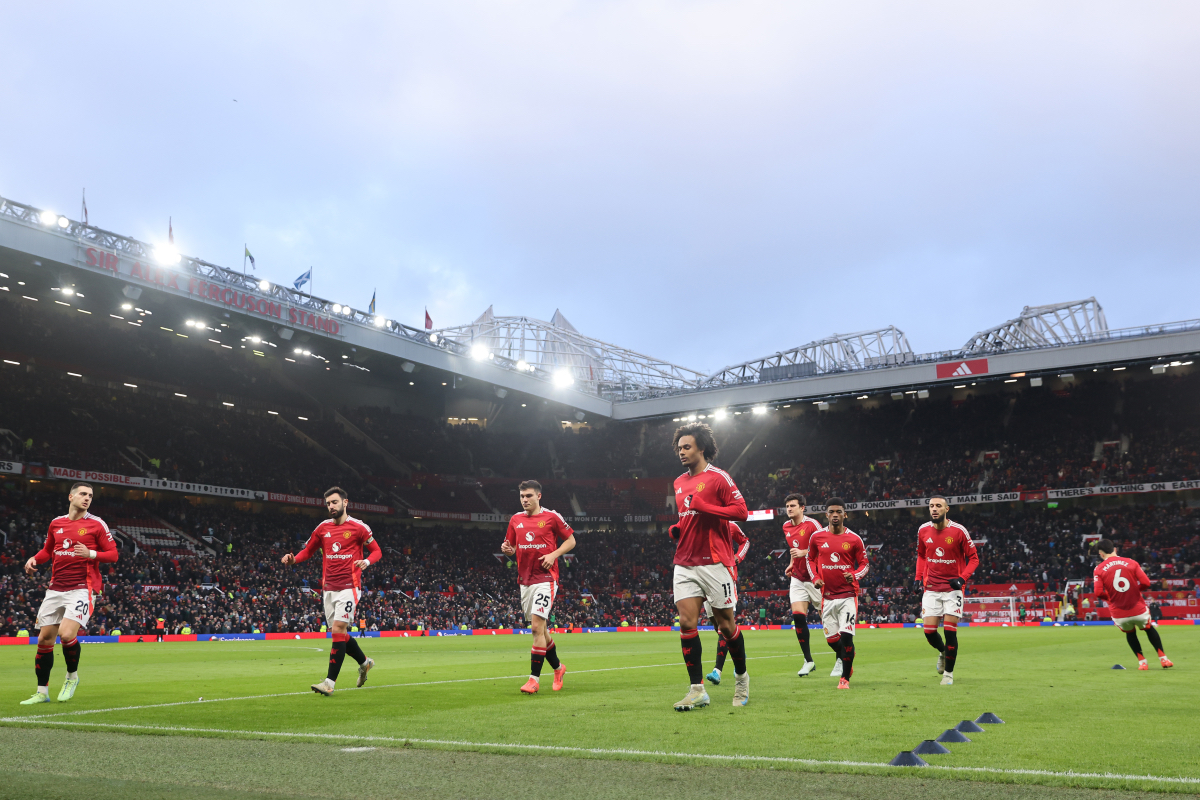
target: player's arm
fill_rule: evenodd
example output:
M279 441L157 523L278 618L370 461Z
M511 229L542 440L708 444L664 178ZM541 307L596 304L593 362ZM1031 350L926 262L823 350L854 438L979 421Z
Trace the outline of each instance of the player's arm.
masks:
M860 542L859 548L855 548L856 567L853 576L856 581L860 581L869 572L869 566L865 544Z
M288 553L283 556L282 561L284 564L293 565L307 560L313 556L318 548L320 541L318 530L315 529L309 540L303 549L294 555Z
M748 518L748 510L744 499L741 494L732 483L727 480L721 480L717 482L715 501L708 501L699 494L690 495L689 509L712 515L718 518L737 522L744 521Z
M957 591L962 589L979 566L979 557L977 549L968 534L963 533L962 550L966 553L965 563L960 564L958 577L950 581L951 588Z
M98 537L97 548L90 557L99 562L106 563L115 563L118 559L119 554L114 540L110 531L105 527L102 535Z
M745 558L748 552L750 546L750 542L740 528L734 525L732 533L733 537L735 564L740 564Z
M356 566L361 570L379 561L382 556L382 550L371 534L368 539L364 542L364 547L367 552L366 557L360 561L356 562Z
M511 556L515 555L516 551L515 545L516 537L515 529L511 518L506 533L505 539L501 546L502 553Z
M1093 575L1094 585L1094 593L1098 599L1111 604L1106 592L1104 583L1101 576L1098 572Z
M819 567L817 556L819 549L814 536L809 539L808 555L806 557L806 561L809 573L812 577L814 586L818 588L822 587L824 583Z
M1150 580L1144 571L1140 564L1137 567L1136 574L1138 581L1139 588L1143 591L1149 589L1151 584Z
M548 570L557 560L560 556L573 550L576 545L576 540L572 529L560 520L556 524L556 535L563 538L562 544L557 549L546 555L541 557L541 563L543 568Z
M29 558L26 563L24 569L28 575L33 575L36 571L37 565L44 563L52 558L53 548L53 533L48 529L46 541L42 549Z

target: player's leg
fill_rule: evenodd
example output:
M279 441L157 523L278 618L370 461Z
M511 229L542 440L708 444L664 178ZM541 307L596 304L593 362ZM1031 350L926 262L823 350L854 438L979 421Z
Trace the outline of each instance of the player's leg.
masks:
M733 706L746 706L749 700L749 677L747 671L744 636L737 624L735 614L736 605L718 609L714 606L714 621L724 641L728 642L728 653L733 662L735 675L735 684L733 700Z
M520 691L527 694L536 694L539 688L541 672L546 658L546 620L534 614L529 619L533 637L533 645L531 649L531 666L530 675Z
M356 687L362 687L367 680L368 674L375 664L373 660L365 654L357 640L366 634L365 627L360 626L360 637L350 636L347 640L346 654L352 658L359 666ZM359 597L357 590L352 590L355 603L355 610L357 613Z
M714 669L705 678L714 685L719 685L722 678L722 671L724 667L728 652L728 642L716 627L715 622L710 604L706 600L703 605L704 612L717 634L717 654L714 665Z
M959 645L957 637L957 625L959 617L949 614L944 614L943 629L945 633L945 661L942 685L951 685L953 681L953 674L959 651Z
M802 677L807 675L815 666L811 653L809 631L807 623L807 613L810 599L807 588L812 586L792 578L789 593L794 631L804 657L805 663L797 675Z
M853 674L853 664L856 652L854 643L855 625L857 613L857 598L846 598L838 602L841 607L838 616L838 633L841 653L840 657L843 667L842 674L838 688L842 689L849 688L849 680Z
M80 622L68 616L59 627L59 633L67 674L62 688L57 698L59 702L69 701L73 696L78 685L78 666L81 654L81 646L78 640L78 633L81 627Z
M1127 642L1139 663L1139 669L1148 669L1148 667L1137 634L1136 628L1130 628L1124 631L1126 636Z
M563 687L563 677L566 671L557 654L556 644L548 627L545 634L545 654L546 662L551 668L553 672L552 691L560 691ZM550 600L545 609L545 613L549 615L557 594L557 583L546 584L550 592Z
M683 699L674 704L676 711L686 711L707 706L711 701L703 686L702 655L702 645L697 628L705 597L703 588L697 579L693 568L675 565L673 583L675 604L679 615L681 647L684 662L689 678L689 690Z
M1152 622L1148 622L1143 625L1143 629L1151 645L1156 651L1160 659L1161 666L1168 669L1174 665L1166 656L1163 647L1162 641L1156 625Z
M944 611L939 593L926 590L923 594L922 603L923 629L927 640L931 646L939 652L936 665L937 674L943 674L945 670L945 655L946 647L938 631L938 627L942 622Z
M839 601L822 599L821 608L821 617L823 633L830 648L834 651L835 657L834 667L830 674L831 677L842 677L844 665L842 661L841 642L837 612Z
M37 649L35 656L35 672L37 683L37 690L33 696L21 703L23 704L33 704L49 702L48 685L54 662L54 647L59 628L59 624L48 624L42 626L39 631Z
M324 592L325 607L328 625L331 632L332 640L327 676L323 681L310 687L314 692L328 696L332 695L345 657L350 637L348 631L352 619L355 605L352 593L348 590L336 592Z

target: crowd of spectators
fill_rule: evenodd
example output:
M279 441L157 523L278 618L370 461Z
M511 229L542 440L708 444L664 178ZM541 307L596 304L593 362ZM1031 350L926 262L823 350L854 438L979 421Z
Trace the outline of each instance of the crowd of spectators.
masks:
M88 632L151 633L161 616L172 633L187 628L196 633L316 631L322 626L318 559L290 568L279 563L283 553L299 551L320 517L278 505L247 512L225 502L194 505L183 501L107 503L103 492L93 510L103 518L157 517L179 528L215 552L189 556L137 547L117 529L122 555L107 571L104 596L98 603ZM365 573L361 615L367 629L397 630L522 627L514 565L500 551L502 529L418 525L402 520L372 522L385 556ZM964 508L954 513L980 541L981 562L974 583L1034 583L1040 591L1059 592L1067 579L1089 579L1095 556L1083 543L1082 534L1099 533L1117 542L1123 553L1140 560L1152 578L1195 579L1200 569L1200 513L1182 504L1093 509L1080 507L986 514ZM671 625L675 614L671 597L673 543L666 534L578 527L576 550L562 562L561 590L554 611L557 626ZM53 493L27 491L12 483L0 493L5 544L0 560L0 634L30 629L48 579L46 567L30 579L20 568L42 545L49 520L65 510L65 499ZM852 516L849 524L870 544L871 569L863 584L859 617L880 622L911 621L918 612L921 588L913 579L915 533L922 516L895 512ZM755 523L744 526L752 547L739 572L741 623L778 624L791 620L786 595L784 540L776 524Z

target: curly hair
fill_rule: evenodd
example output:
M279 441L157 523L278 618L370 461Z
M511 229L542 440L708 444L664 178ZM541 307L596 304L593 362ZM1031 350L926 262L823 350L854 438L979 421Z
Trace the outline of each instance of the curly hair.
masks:
M692 436L698 448L702 450L706 461L711 462L715 459L719 451L711 427L704 423L688 423L677 428L673 438L673 447L677 452L679 440L684 436Z

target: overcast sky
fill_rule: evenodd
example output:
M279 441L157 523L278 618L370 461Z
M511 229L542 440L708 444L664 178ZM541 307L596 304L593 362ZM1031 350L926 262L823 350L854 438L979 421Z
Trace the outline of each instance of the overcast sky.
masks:
M92 224L153 242L164 240L171 216L180 251L238 269L247 242L263 277L286 283L312 265L317 295L365 308L376 288L382 313L419 327L427 305L437 327L468 322L492 304L497 314L549 318L557 307L584 333L707 372L829 335L896 324L918 352L959 347L975 332L1013 317L1022 307L1097 296L1113 328L1200 317L1200 2L1041 2L489 2L354 3L6 4L0 38L0 195L77 217L85 186Z

